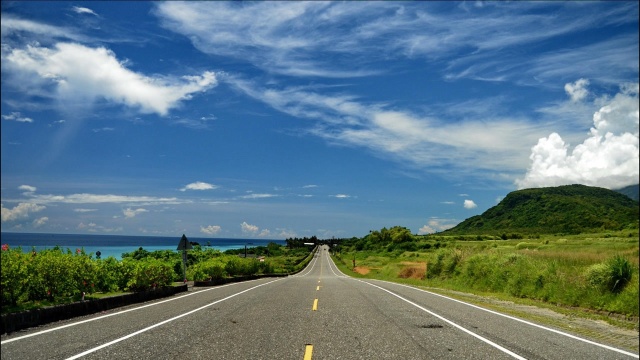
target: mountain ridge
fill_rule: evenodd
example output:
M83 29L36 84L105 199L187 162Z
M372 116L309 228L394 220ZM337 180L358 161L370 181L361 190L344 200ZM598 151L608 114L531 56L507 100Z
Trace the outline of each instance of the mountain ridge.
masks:
M639 208L638 202L622 192L596 187L575 184L554 187L536 188L519 190L511 192L497 205L487 210L483 214L470 217L454 227L443 232L450 234L498 234L508 232L529 234L568 233L572 234L584 232L612 231L638 227Z

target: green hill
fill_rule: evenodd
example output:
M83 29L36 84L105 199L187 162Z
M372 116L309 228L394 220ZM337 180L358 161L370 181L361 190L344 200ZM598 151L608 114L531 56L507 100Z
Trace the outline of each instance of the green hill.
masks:
M639 196L640 184L635 184L637 185L632 185L619 189L614 190L627 196L634 200L639 201Z
M564 186L518 190L508 194L499 204L489 209L482 214L467 219L453 228L444 232L448 234L501 234L505 233L538 234L569 233L573 234L587 232L611 231L638 227L639 207L638 202L618 192L606 189L581 185L568 185Z

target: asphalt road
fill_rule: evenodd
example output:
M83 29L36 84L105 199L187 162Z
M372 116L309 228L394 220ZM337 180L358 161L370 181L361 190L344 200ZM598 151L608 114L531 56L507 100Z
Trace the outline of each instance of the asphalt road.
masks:
M333 263L326 248L320 248L307 268L297 275L284 278L271 278L200 289L160 300L51 324L1 336L1 359L268 359L429 359L637 359L639 355L609 347L562 332L544 327L411 287L380 281L355 279L342 274Z

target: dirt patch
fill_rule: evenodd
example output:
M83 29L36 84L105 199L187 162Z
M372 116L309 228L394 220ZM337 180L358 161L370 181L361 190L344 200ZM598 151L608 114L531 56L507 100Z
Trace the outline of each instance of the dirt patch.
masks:
M426 271L424 266L406 266L399 272L398 277L403 278L420 279L424 279L426 274Z
M362 275L365 275L369 273L371 269L367 267L361 266L356 266L353 270L358 273Z

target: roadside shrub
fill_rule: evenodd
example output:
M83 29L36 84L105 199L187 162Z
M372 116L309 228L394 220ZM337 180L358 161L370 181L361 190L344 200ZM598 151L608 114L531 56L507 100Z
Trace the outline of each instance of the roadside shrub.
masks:
M1 257L1 269L0 278L1 276L0 288L2 305L8 304L12 305L16 305L19 299L25 294L28 275L28 255L22 253L21 249L9 249L8 245L3 245Z
M122 265L113 257L109 257L105 259L96 260L96 291L109 292L114 292L120 290L119 280L122 276L121 271Z
M152 288L171 285L173 278L173 268L168 264L160 260L151 258L146 258L143 260L135 261L128 281L127 282L127 288L132 291L140 291ZM126 262L130 264L131 260Z
M595 264L589 267L586 272L586 277L588 284L602 291L609 291L613 293L619 293L628 284L631 279L633 272L632 266L628 260L621 256L618 255L604 263Z
M222 278L226 275L225 270L225 265L218 260L209 260L207 261L198 263L192 266L187 269L187 278L192 279L195 281L202 281L214 279L218 279Z
M444 267L444 262L446 254L445 254L444 250L439 250L435 255L435 260L429 262L427 269L427 275L426 273L427 278L432 278L440 275Z
M65 255L59 247L42 251L33 256L28 268L29 277L27 290L29 300L38 300L47 299L52 300L56 297L62 297L72 295L77 291L77 284L74 275L73 267L69 265L70 250Z
M247 275L256 274L259 269L259 263L256 259L251 259L231 258L225 265L225 269L227 273L231 276L240 275Z

